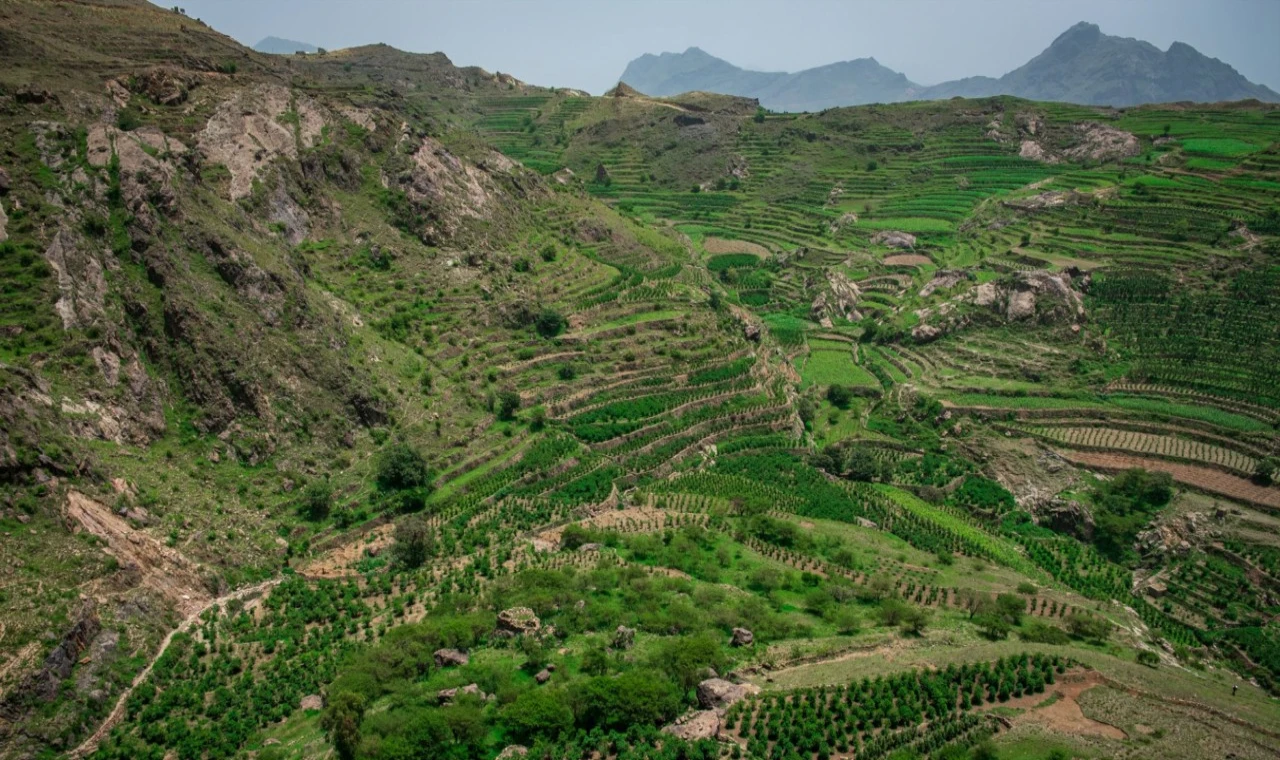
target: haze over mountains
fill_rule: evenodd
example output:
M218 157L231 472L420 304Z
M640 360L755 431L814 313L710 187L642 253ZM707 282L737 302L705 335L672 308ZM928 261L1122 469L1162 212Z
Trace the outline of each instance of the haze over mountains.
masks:
M318 51L318 47L309 43L286 39L273 36L267 36L254 45L253 49L258 52L270 54L293 54L299 52L314 53Z
M693 91L706 91L757 98L764 107L777 111L814 111L832 107L881 102L987 96L1005 94L1031 99L1120 106L1177 101L1212 102L1251 99L1280 102L1280 94L1263 85L1252 83L1227 63L1204 55L1189 45L1175 41L1166 52L1145 41L1103 34L1098 25L1080 22L1061 34L1046 50L1022 66L998 78L974 76L930 86L921 85L867 57L794 72L760 72L741 69L694 46L683 53L645 54L628 64L620 80L649 95L664 96Z

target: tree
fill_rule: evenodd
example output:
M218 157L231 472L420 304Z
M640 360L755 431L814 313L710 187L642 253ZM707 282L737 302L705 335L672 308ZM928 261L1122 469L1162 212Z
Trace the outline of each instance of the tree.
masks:
M609 665L608 655L604 648L599 646L590 646L583 654L580 670L588 675L601 676L607 673Z
M765 108L758 106L753 118L754 123L762 123L765 121L767 112Z
M901 621L900 626L901 631L905 634L915 636L921 636L928 625L931 621L932 615L932 611L919 607L908 607Z
M513 390L508 389L500 392L497 399L497 406L496 413L499 420L508 421L513 420L515 416L515 412L519 410L521 403L521 399L518 393Z
M1154 651L1142 649L1137 651L1136 660L1139 664L1154 668L1158 666L1160 659L1159 655Z
M585 527L577 523L572 523L564 528L561 532L561 544L563 548L570 550L575 550L581 547L582 545L591 541L591 534Z
M1134 556L1132 547L1137 535L1170 500L1173 492L1171 474L1162 472L1151 472L1141 469L1130 469L1097 486L1091 493L1095 523L1094 542L1101 553L1115 561L1123 561Z
M672 719L681 711L682 701L678 685L657 673L637 670L628 672L618 677L596 677L577 686L572 694L579 727L587 729L625 730L633 726L655 726Z
M554 739L562 732L572 727L574 716L562 692L554 689L536 689L522 694L502 711L503 722L514 738L527 744L538 738Z
M1012 628L1006 619L1001 615L990 612L986 612L973 619L983 636L993 641L1005 639Z
M852 401L853 397L853 393L848 387L837 384L833 384L829 386L826 394L828 401L838 408L843 409L847 409Z
M360 741L360 726L365 712L365 701L362 695L344 691L333 695L321 716L320 725L333 745L339 757L343 760L354 760Z
M375 481L379 489L383 491L405 490L427 486L431 479L429 468L421 455L406 443L401 442L385 447L377 459Z
M996 610L998 614L1009 622L1013 626L1020 624L1022 616L1026 608L1026 602L1020 597L1016 595L1007 593L1000 593L996 599Z
M727 662L719 642L708 634L701 634L695 636L671 639L662 643L652 657L651 664L669 677L680 687L681 691L687 691L702 680L707 669L712 668L719 672L726 670Z
M330 514L333 496L332 487L326 479L316 479L307 484L301 495L301 511L306 518L313 521L320 521L326 519Z
M1253 480L1260 485L1269 486L1274 482L1277 470L1280 466L1277 459L1273 457L1268 457L1258 460L1255 469Z
M536 315L534 322L534 326L538 333L544 337L549 338L554 337L562 332L566 324L564 317L553 309L545 308Z
M393 554L400 563L410 568L419 568L433 554L435 545L435 536L427 522L419 515L413 515L400 521L396 526L393 538Z

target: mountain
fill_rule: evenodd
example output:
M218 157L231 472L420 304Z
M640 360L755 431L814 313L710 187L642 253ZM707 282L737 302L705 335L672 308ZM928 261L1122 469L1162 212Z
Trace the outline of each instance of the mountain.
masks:
M1185 43L1174 42L1166 52L1142 40L1105 35L1096 24L1080 22L1063 33L1041 53L1022 66L998 78L974 76L926 87L914 84L904 75L881 65L873 58L857 59L791 73L749 71L692 47L683 53L646 54L628 64L621 79L646 94L665 96L696 89L757 98L765 108L782 111L816 111L830 107L910 100L1012 95L1029 99L1120 106L1179 101L1214 102L1253 99L1278 103L1280 94L1263 85L1252 83L1228 64L1204 55Z
M1127 106L1146 103L1184 101L1212 102L1254 99L1272 102L1280 101L1280 93L1249 81L1227 63L1204 55L1186 43L1174 42L1166 52L1142 40L1105 35L1096 24L1080 22L1063 33L1041 54L1000 78L974 77L943 83L920 91L919 97L930 99L1008 94L1029 99L1072 102L1082 104Z
M709 91L758 99L765 108L781 111L814 111L837 106L903 100L918 87L901 74L883 66L872 58L840 62L795 73L750 71L738 67L693 46L683 53L647 54L632 61L622 75L622 81L649 95L668 96L691 91Z
M276 54L293 54L298 52L313 53L318 51L318 47L309 43L296 41L272 36L267 36L254 45L253 49L261 53Z

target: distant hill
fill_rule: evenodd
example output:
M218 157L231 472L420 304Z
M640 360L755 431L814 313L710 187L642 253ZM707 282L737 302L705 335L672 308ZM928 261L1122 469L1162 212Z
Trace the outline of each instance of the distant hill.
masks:
M868 57L790 73L747 71L694 47L682 53L647 54L630 62L621 80L649 95L668 96L695 89L756 98L768 109L783 111L818 111L829 107L910 100L1012 95L1029 99L1119 106L1178 101L1212 102L1251 99L1280 103L1280 93L1251 82L1225 62L1203 55L1186 43L1174 42L1166 52L1142 40L1105 35L1097 25L1083 22L1068 29L1031 61L999 78L974 76L924 88Z
M300 51L308 53L314 53L318 51L318 47L309 43L296 41L272 36L268 36L254 45L253 49L261 53L276 54L293 54Z
M841 62L793 73L751 71L740 68L693 46L682 53L647 54L632 61L622 75L622 81L649 95L668 96L690 91L706 91L756 98L768 109L783 111L809 111L838 106L903 100L906 94L919 88L902 74L887 68L870 58Z

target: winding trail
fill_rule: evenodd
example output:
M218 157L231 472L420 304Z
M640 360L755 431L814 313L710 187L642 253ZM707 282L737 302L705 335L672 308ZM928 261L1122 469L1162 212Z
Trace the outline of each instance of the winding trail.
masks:
M227 602L267 591L280 583L283 579L282 576L250 586L241 588L212 600L202 607L190 612L184 620L163 639L157 651L145 667L135 677L129 686L120 695L112 711L95 731L67 756L73 760L79 760L93 753L114 726L124 717L126 704L133 691L146 680L155 664L167 650L176 635L189 631L205 611Z

